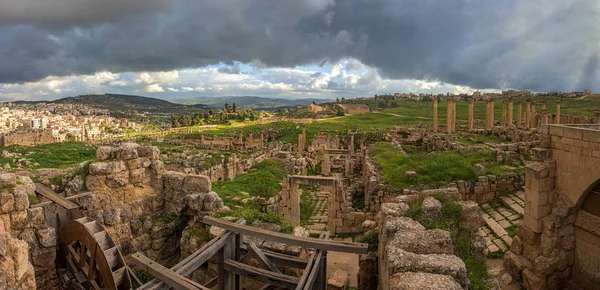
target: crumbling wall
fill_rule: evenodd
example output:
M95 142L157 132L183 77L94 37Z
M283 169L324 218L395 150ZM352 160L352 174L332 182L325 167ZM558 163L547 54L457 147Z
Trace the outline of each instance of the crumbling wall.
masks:
M100 146L97 151L97 162L92 162L89 166L89 174L86 179L87 188L93 193L90 198L80 203L85 214L105 225L107 229L124 254L140 251L152 259L161 261L179 256L179 235L193 214L191 212L209 212L214 209L222 207L222 202L215 192L211 192L211 181L207 176L166 171L163 163L159 160L160 152L156 146L140 146L129 142L117 147Z
M34 146L46 144L56 142L52 136L52 129L29 129L27 130L22 130L13 132L9 134L4 135L2 139L0 139L2 142L0 147L5 147L13 145L28 146Z
M54 262L56 254L56 232L54 228L47 225L45 219L45 209L41 207L30 208L29 196L35 196L35 186L29 177L16 175L12 173L0 174L0 202L1 206L0 225L0 289L34 289L36 285L40 289L56 289L57 285L56 267Z

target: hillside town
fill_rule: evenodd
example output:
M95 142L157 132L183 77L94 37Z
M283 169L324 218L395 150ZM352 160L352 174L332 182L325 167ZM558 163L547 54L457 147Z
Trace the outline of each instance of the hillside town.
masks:
M90 106L75 104L20 104L6 103L0 105L0 147L14 145L31 146L57 142L99 140L103 139L114 133L121 133L125 131L132 132L139 130L141 126L124 118L118 118L110 117L110 111L95 108Z

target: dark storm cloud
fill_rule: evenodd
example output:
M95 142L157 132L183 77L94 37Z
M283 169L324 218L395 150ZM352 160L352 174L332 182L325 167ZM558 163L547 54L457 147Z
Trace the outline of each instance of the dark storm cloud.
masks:
M435 80L478 88L509 88L539 90L581 90L587 87L598 90L599 25L594 21L600 12L593 1L568 1L402 0L282 0L278 1L256 0L132 0L126 1L48 0L40 7L37 0L21 1L0 0L0 83L34 81L49 75L67 75L108 70L114 72L147 70L152 71L194 67L223 62L233 65L223 69L235 74L234 61L284 67L310 63L315 64L351 57L376 68L384 77Z

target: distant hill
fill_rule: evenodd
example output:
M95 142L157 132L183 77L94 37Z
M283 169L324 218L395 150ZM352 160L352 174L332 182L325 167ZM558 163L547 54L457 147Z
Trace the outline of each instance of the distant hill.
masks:
M202 104L188 105L179 104L155 98L129 95L109 94L105 94L103 95L83 95L56 100L50 103L65 104L83 104L92 106L98 108L107 109L113 111L136 110L142 112L146 111L151 112L175 112L178 110L197 110L201 109L206 110L211 109L207 106Z
M231 105L235 103L238 108L266 109L272 109L286 107L293 107L298 105L305 106L313 102L320 103L331 102L334 100L326 99L317 99L313 98L309 99L279 99L251 96L230 96L228 97L201 97L186 99L175 99L173 102L185 104L195 104L199 103L211 106L211 107L222 108L227 103Z

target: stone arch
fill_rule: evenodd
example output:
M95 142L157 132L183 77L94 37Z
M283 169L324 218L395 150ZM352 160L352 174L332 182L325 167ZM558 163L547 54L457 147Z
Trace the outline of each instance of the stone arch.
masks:
M593 183L591 188L582 193L574 225L575 255L572 280L585 289L595 289L600 288L600 251L597 250L600 248L600 178Z
M580 208L589 193L595 187L600 184L600 164L594 164L596 165L585 168L584 173L573 183L573 187L569 191L568 197L572 204L576 205L576 208Z

